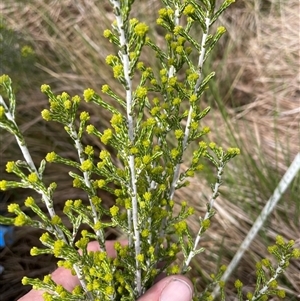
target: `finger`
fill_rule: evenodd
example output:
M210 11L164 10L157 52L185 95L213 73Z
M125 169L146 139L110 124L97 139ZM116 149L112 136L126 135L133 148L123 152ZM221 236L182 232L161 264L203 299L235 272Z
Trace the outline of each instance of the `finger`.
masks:
M77 277L77 276L72 275L70 270L63 268L57 268L52 274L52 279L58 284L62 285L66 290L71 291L75 288L76 285L80 285L80 283ZM105 245L108 256L113 258L116 257L116 252L114 248L114 245L116 241L106 241ZM93 241L88 244L87 249L88 251L92 252L101 251L100 245L97 241ZM119 242L123 245L127 245L127 241L124 240Z
M80 285L78 278L72 274L70 270L60 267L51 274L53 280L58 284L63 286L66 290L71 291L75 288L76 285ZM43 291L32 290L22 297L19 301L42 301L43 299L42 295ZM106 247L106 251L109 257L116 257L116 252L114 248L114 243L117 241L106 241L105 245ZM89 243L87 249L93 252L102 250L101 249L98 242L94 241ZM119 241L122 245L127 245L127 241L125 240Z
M183 276L179 275L175 275L173 276L169 276L161 280L149 289L144 295L140 297L137 301L191 301L193 294L193 287L191 281Z
M19 299L17 300L20 301L42 301L44 300L42 296L43 292L41 291L32 290L30 291L25 295Z
M109 257L114 258L117 256L116 252L114 248L115 240L110 240L112 241L106 241L105 244L106 251ZM93 252L97 251L101 251L101 249L99 244L97 241L93 241L88 244L87 249L89 251L93 251ZM119 240L121 241L117 241L123 246L124 246L128 244L128 241L126 240Z
M52 278L57 284L61 284L66 290L71 291L73 290L75 286L80 284L80 283L77 277L72 275L70 270L60 267L59 267L51 274ZM28 293L18 300L19 301L42 301L44 300L42 296L42 294L45 292L41 290L36 290L32 289L32 290L28 292Z

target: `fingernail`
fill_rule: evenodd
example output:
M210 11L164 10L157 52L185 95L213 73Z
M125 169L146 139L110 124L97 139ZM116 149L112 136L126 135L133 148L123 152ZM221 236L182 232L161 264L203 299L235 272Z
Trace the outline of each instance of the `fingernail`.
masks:
M192 290L189 284L184 281L183 280L174 278L174 279L169 282L165 287L162 292L159 300L162 301L191 301L192 299Z

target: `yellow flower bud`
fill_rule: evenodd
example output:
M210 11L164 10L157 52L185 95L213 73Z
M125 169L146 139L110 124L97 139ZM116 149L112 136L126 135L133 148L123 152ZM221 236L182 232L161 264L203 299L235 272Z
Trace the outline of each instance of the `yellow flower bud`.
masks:
M6 171L9 173L13 172L13 171L15 164L13 161L9 161L8 163L7 161L6 167Z
M38 177L36 173L32 173L28 175L28 181L31 183L36 183L38 181Z
M146 24L142 23L140 23L136 25L134 29L134 31L138 36L143 37L144 37L147 32L149 28Z

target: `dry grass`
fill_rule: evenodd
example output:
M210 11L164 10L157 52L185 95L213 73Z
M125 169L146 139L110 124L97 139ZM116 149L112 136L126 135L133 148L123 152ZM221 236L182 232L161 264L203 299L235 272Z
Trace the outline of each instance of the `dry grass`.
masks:
M217 51L212 65L217 71L217 80L211 85L215 103L212 113L204 122L212 127L211 139L223 145L238 144L243 154L231 164L225 175L225 185L216 206L218 213L211 228L201 244L207 249L194 263L195 276L200 287L204 287L206 279L222 263L228 264L279 180L299 149L300 137L299 45L298 33L299 27L299 2L295 0L286 1L274 0L238 0L219 21L228 28L228 34ZM109 26L112 16L109 8L100 4L101 9L96 9L95 0L77 1L31 1L26 4L5 0L0 6L3 16L10 27L28 38L33 45L39 60L36 66L47 74L47 82L53 85L56 91L66 90L71 93L81 93L84 88L91 87L98 91L103 83L113 84L111 72L104 62L106 55L112 51L112 47L103 42L102 31ZM299 220L300 200L296 198L300 190L295 186L284 198L269 219L267 224L245 255L237 270L229 281L228 300L234 300L233 279L240 278L249 290L255 283L253 268L256 260L267 256L266 243L272 244L277 233L288 239L296 239L299 247ZM36 89L19 93L19 118L37 162L52 148L64 156L75 157L74 152L67 142L67 138L55 124L43 124L38 114L46 105L46 101ZM28 264L28 248L18 249L20 245L36 243L37 232L27 232L28 241L16 239L14 245L1 251L0 260L20 262L20 266L12 263L17 269L7 269L0 279L1 294L6 290L8 281L19 278L29 271L41 275L48 269L52 269L52 265L39 261L34 268ZM211 192L206 184L211 178L205 174L201 179L193 179L190 188L183 191L176 197L193 203L202 216L205 211L205 203ZM293 262L281 279L291 301L295 300L300 293L299 262ZM19 155L13 140L1 132L0 145L1 160L0 165L1 175L6 161L15 158ZM105 127L109 120L101 110L91 111L93 120L101 127ZM139 10L137 18L154 20L155 16L142 13L159 5L159 0L147 1L147 9ZM62 177L57 198L58 205L65 199L62 193L71 183ZM18 283L13 283L9 300L13 300L22 290ZM58 180L56 175L67 171L60 166L58 171L54 169L48 171L49 180ZM68 198L79 197L76 191L68 191ZM159 32L155 29L150 33L159 38ZM37 87L43 83L34 78ZM151 54L145 56L151 64ZM96 141L89 141L99 146L103 147ZM191 223L196 229L196 220ZM20 201L26 197L21 194ZM227 114L221 114L225 108Z
M255 1L254 10L247 13L253 17L243 18L235 18L244 20L243 28L253 28L254 34L245 40L242 45L238 45L237 52L228 55L227 61L230 71L232 67L238 70L234 83L235 93L241 97L237 100L244 104L234 108L232 116L234 126L238 125L243 132L248 128L255 139L255 144L249 136L245 140L251 142L246 145L258 157L258 150L264 154L273 167L283 172L299 150L300 140L299 132L300 112L299 91L300 77L300 56L299 39L295 38L299 35L299 1L269 1L269 8L264 13L259 6L260 1Z

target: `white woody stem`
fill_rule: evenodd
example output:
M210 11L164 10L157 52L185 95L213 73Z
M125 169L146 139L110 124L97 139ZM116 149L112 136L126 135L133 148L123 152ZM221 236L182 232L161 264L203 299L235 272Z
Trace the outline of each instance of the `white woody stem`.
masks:
M78 134L75 129L73 125L69 126L71 133L73 141L74 140L80 162L81 164L84 162L85 158L83 148L80 139L78 138ZM87 197L89 197L89 201L92 211L93 221L95 225L99 220L97 213L97 211L92 201L90 196ZM97 237L100 239L101 248L105 251L105 238L102 230L98 229L96 232ZM88 188L92 189L92 185L90 179L89 173L87 171L83 171L83 173L85 184Z
M203 221L207 220L210 216L211 210L213 209L214 203L218 195L219 187L221 186L222 180L222 175L225 164L223 163L218 167L217 180L214 186L213 193L208 203L209 209L205 214ZM185 261L183 267L183 271L185 271L189 266L190 262L195 255L196 250L201 238L201 234L204 226L200 226L200 228L197 234L196 238L194 242L193 248L189 254L187 259ZM222 161L222 157L220 161L221 163Z
M200 86L202 82L202 75L204 60L206 49L205 50L205 45L210 27L210 19L208 16L209 12L207 12L206 23L206 31L203 33L201 43L201 47L198 62L198 69L199 77L194 88L194 93L196 93ZM191 105L190 107L186 124L183 142L183 150L186 148L189 135L190 131L190 126L192 121L192 117L193 109ZM179 163L178 163L175 168L174 175L170 190L169 198L172 199L174 195L179 177L181 164Z
M19 130L19 134L22 136L22 140L16 135L14 135L25 160L30 167L36 174L39 178L41 181L41 178L34 163L27 147L24 139ZM51 218L56 215L52 200L41 190L37 191L42 195L42 199L44 202L47 208L49 214ZM5 109L5 114L8 120L13 123L16 129L18 129L18 127L15 121L15 120L3 99L1 95L0 96L0 105L2 105ZM80 267L75 264L74 269L82 286L85 291L87 291L86 286L86 284L81 271ZM62 231L57 227L55 227L58 235L61 239L67 243L66 239ZM88 295L89 300L92 300L89 292Z
M226 282L229 277L235 268L253 240L257 233L261 228L266 220L268 216L273 210L280 199L292 181L296 176L300 169L300 153L298 153L290 166L282 178L275 190L258 217L257 218L252 227L233 258L227 268L224 274L221 279L222 281ZM217 296L219 292L219 287L216 287L213 293L213 296Z
M134 123L132 111L132 106L133 102L132 97L132 82L130 76L130 60L128 52L129 51L128 47L129 47L124 28L124 25L120 10L120 0L113 0L112 3L114 7L117 24L119 32L119 36L121 49L122 53L122 59L126 89L126 108L128 127L128 133L129 141L132 145L134 142ZM138 222L138 213L137 190L135 168L135 159L134 155L128 155L128 163L130 171L131 177L131 190L132 216L132 220L134 235L133 240L135 249L136 263L136 280L135 278L137 295L140 296L143 292L140 265L138 261L138 256L141 252L141 246L139 229Z
M27 147L24 139L20 131L18 130L20 135L22 136L22 139L16 135L14 135L25 160L33 172L35 172L40 180L40 176L35 165ZM55 215L55 211L53 207L52 201L49 198L43 191L39 191L45 204L46 204L47 209L51 218ZM18 129L18 125L16 124L15 120L3 99L1 95L0 96L0 103L5 109L5 114L8 120L14 125L15 129ZM63 232L59 231L60 238L64 238Z
M32 170L36 172L38 174L37 170L33 162L32 158L24 141L21 141L19 137L15 135L17 142L25 160ZM5 109L5 114L8 120L14 124L15 128L19 128L18 127L11 113L3 99L1 95L0 96L0 105L2 105Z
M285 262L285 258L283 258L277 267L274 274L264 286L260 289L258 293L254 295L252 300L251 298L251 301L255 301L260 300L260 299L265 292L269 289L271 283L278 278L278 277L284 270L282 266L283 266ZM245 300L248 301L249 301L249 299Z

